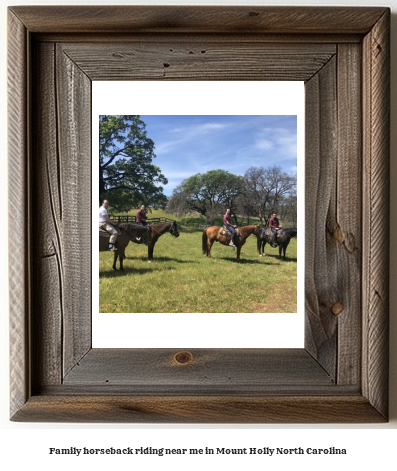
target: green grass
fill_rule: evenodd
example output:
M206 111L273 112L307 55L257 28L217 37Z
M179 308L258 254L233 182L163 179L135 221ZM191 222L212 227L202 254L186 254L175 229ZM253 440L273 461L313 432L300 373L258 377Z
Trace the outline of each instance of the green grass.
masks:
M163 235L155 245L153 262L147 262L147 247L130 243L126 250L126 258L124 262L124 272L112 270L113 254L105 252L99 254L99 274L100 312L167 312L171 313L230 312L297 312L297 241L292 239L287 250L288 259L284 261L278 258L278 250L266 245L267 256L259 257L256 250L256 236L250 235L241 251L241 263L236 263L236 250L217 243L212 247L212 260L202 255L201 244L202 231L180 231L180 238L175 238L168 234Z

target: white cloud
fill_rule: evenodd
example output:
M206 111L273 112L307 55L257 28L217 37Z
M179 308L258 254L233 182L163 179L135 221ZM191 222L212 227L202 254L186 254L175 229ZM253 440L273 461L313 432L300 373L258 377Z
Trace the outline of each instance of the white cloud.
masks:
M176 137L175 139L165 140L156 146L155 150L157 155L164 154L168 154L177 149L178 149L187 144L194 145L195 141L199 140L205 135L207 135L213 132L218 132L231 126L231 124L223 123L208 122L203 124L178 127L172 129L168 132Z
M283 128L265 128L261 134L257 139L256 144L256 148L262 150L274 150L277 154L281 156L296 157L297 149L297 135L295 131L291 132L291 130Z
M196 128L198 133L203 132L205 133L213 131L219 131L220 129L224 129L230 127L230 124L222 123L206 123L201 125L200 125Z
M268 139L258 139L255 143L255 149L262 150L269 150L274 148L274 145L272 141Z

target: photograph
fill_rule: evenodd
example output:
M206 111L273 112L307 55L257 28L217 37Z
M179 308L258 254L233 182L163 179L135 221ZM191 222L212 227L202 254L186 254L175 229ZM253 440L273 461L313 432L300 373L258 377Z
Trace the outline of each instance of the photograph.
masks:
M99 282L100 312L230 312L297 312L297 116L166 116L104 115L99 117L100 137L99 174Z

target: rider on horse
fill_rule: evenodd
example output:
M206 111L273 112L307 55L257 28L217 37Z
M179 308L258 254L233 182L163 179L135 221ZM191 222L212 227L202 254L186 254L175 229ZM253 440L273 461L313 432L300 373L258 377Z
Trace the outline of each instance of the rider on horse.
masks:
M140 209L137 211L136 218L136 223L139 224L147 226L148 222L144 205L142 205Z
M228 208L223 218L223 221L226 228L230 231L231 235L231 240L229 244L231 246L235 247L234 240L234 239L236 232L234 226L232 225L231 216L230 217L231 210Z
M279 221L276 213L273 213L272 216L269 221L269 225L273 234L273 239L272 244L271 242L272 247L277 247L277 234L280 227Z
M109 218L107 209L108 207L108 200L103 200L102 206L99 209L99 228L105 230L110 233L109 245L108 250L115 251L117 250L117 246L116 248L115 245L119 231L114 227Z

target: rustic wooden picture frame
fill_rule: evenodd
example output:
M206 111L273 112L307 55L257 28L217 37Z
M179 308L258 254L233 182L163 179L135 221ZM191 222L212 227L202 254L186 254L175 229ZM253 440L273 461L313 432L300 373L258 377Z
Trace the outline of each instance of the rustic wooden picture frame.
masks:
M388 417L388 256L387 252L389 195L389 34L390 12L388 8L292 7L152 7L104 6L22 7L9 7L9 112L10 260L11 420L44 422L299 423L384 422ZM193 349L182 343L174 349L91 349L91 226L91 118L91 80L304 80L306 85L306 221L305 236L305 349ZM380 242L379 221L383 223Z

